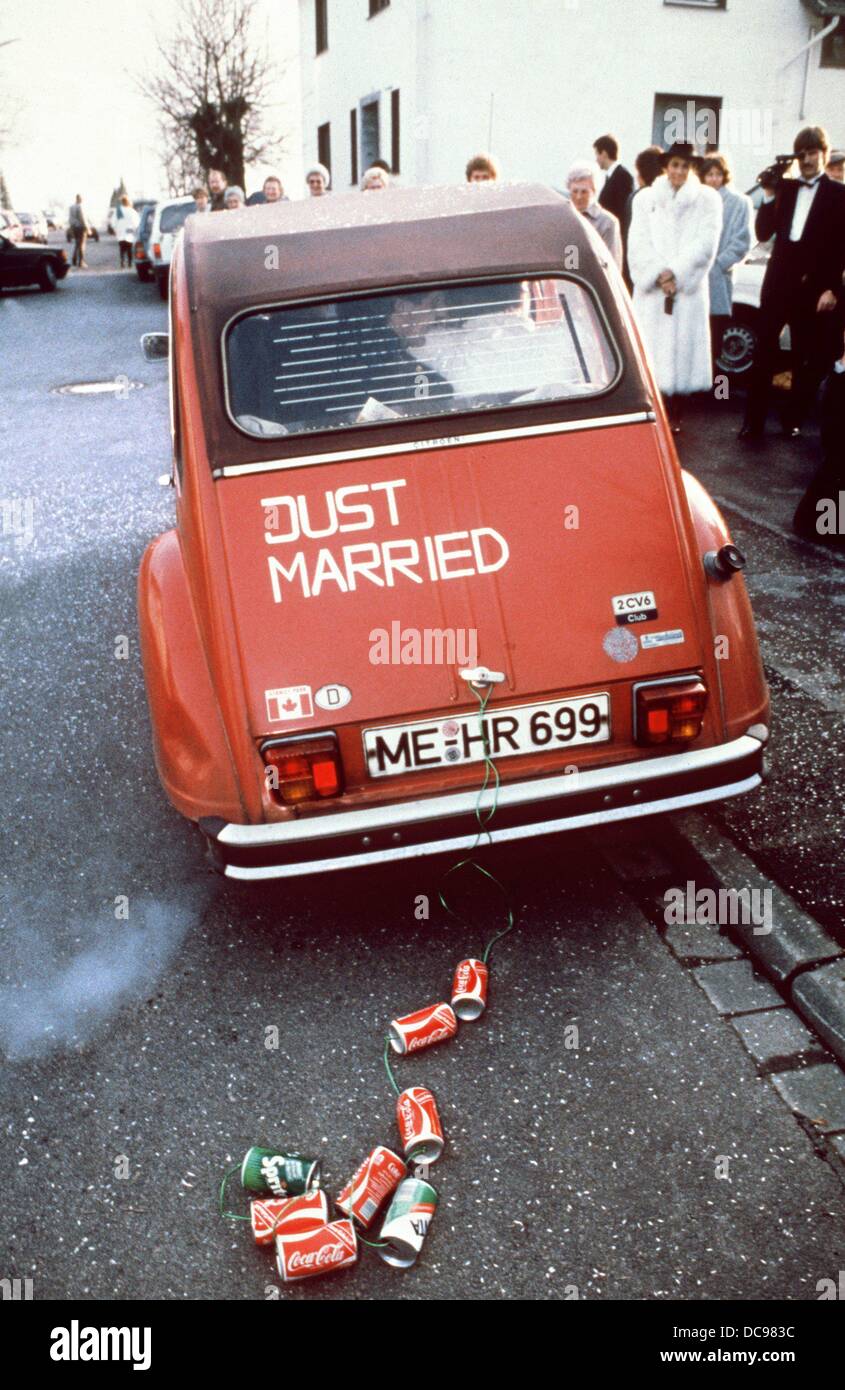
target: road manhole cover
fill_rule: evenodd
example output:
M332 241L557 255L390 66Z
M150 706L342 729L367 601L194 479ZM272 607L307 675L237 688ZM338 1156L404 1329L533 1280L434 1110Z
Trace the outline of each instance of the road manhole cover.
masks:
M131 380L123 375L110 379L104 380L72 382L53 388L53 393L60 394L95 395L108 394L121 395L129 391L143 388L144 383Z

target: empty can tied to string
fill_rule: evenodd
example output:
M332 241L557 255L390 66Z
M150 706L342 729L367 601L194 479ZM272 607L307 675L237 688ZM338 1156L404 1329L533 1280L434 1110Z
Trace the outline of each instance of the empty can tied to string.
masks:
M413 1085L398 1096L396 1104L396 1118L405 1157L409 1163L415 1161L431 1164L440 1157L444 1146L444 1136L433 1093L427 1087Z
M480 1017L486 1007L489 975L489 968L481 959L469 958L460 962L456 968L452 988L451 1008L461 1022L472 1021Z
M364 1160L335 1200L335 1205L348 1217L358 1222L363 1229L368 1229L381 1207L406 1175L407 1169L405 1162L385 1146L378 1145Z
M241 1166L241 1182L245 1191L282 1197L299 1195L320 1187L321 1159L279 1149L253 1146L246 1153Z
M447 1041L456 1035L458 1023L450 1004L443 1002L425 1008L392 1021L389 1026L389 1040L394 1052L400 1055L406 1055L442 1041Z
M250 1202L250 1222L256 1245L271 1245L277 1235L300 1235L308 1233L329 1222L328 1196L324 1190L320 1190L290 1198L256 1198Z
M333 1222L301 1235L277 1235L275 1239L277 1270L283 1281L288 1282L329 1273L356 1263L359 1254L357 1236L352 1221L346 1219Z
M416 1263L431 1221L436 1210L438 1199L437 1191L428 1182L412 1177L404 1180L397 1189L387 1213L380 1234L379 1256L388 1264L395 1268L406 1269Z

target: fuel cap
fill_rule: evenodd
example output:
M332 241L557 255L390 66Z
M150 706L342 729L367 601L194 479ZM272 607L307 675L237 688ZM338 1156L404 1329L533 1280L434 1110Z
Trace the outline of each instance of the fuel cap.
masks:
M710 551L705 554L703 562L706 571L714 577L723 580L730 578L734 574L742 571L746 565L746 558L742 551L733 543L722 546L718 551Z

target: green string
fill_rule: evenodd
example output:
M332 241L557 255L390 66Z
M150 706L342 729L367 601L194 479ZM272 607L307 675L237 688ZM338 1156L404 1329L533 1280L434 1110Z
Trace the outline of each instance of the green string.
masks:
M500 881L472 857L483 840L492 845L492 834L488 827L497 809L500 786L499 772L491 757L486 726L483 721L493 687L488 685L484 695L474 690L479 702L479 713L484 751L484 777L478 793L474 810L479 829L474 842L465 858L450 867L442 877L438 897L443 908L457 921L464 925L469 925L465 918L451 907L446 898L442 886L450 875L465 867L470 867L491 881L501 891L507 915L507 924L504 929L493 936L484 948L481 958L486 965L495 944L510 932L517 923L507 890ZM482 800L493 778L493 796L489 807L482 808Z
M237 1165L225 1174L221 1182L219 1193L219 1212L222 1218L245 1221L249 1221L251 1217L224 1210L225 1194L225 1188L230 1178L239 1171L240 1165Z
M384 1065L389 1082L394 1092L397 1097L401 1094L400 1089L396 1082L389 1060L390 1042L389 1034L385 1038L384 1061Z

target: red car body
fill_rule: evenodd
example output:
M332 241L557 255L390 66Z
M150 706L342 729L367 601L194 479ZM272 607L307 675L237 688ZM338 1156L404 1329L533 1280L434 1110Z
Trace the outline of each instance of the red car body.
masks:
M282 877L463 848L473 843L485 745L502 777L494 833L512 839L705 803L759 786L768 734L768 698L747 593L725 523L704 488L681 470L622 280L584 220L552 189L524 186L392 191L263 206L187 221L170 269L170 359L176 527L149 544L138 576L142 650L158 771L171 804L201 827L218 868L240 880Z

